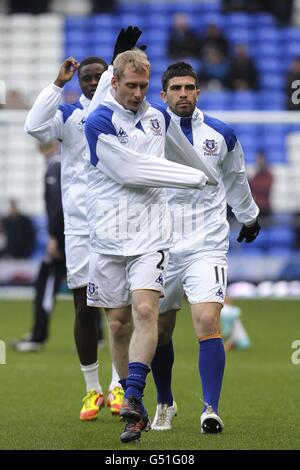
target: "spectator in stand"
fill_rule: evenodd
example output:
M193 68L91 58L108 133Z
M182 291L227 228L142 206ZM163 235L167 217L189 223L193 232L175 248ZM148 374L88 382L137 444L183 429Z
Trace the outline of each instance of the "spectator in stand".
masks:
M199 56L199 42L196 33L190 28L189 23L188 16L183 13L177 13L173 18L173 24L167 46L168 56L173 59L183 59L183 58Z
M211 90L220 90L229 88L230 64L229 59L223 55L223 53L216 49L212 48L206 52L206 57L202 63L202 67L199 73L200 87L202 87Z
M202 59L206 58L211 49L216 50L226 57L228 57L229 51L229 43L225 36L222 33L219 27L215 24L209 24L206 31L206 35L200 39L200 54Z
M93 14L102 13L114 13L116 10L118 1L116 0L108 0L110 1L104 0L91 0L92 8L92 12Z
M10 2L8 2L9 6L9 13L15 14L16 13L25 13L38 14L47 13L49 10L49 0L10 0Z
M33 224L30 218L19 211L17 204L15 200L9 200L9 208L8 215L4 217L2 222L3 230L6 240L6 245L4 249L4 256L10 258L16 258L25 259L31 257L35 242L35 232Z
M260 151L257 156L256 163L256 171L254 176L249 181L250 186L254 199L260 210L260 216L270 216L272 212L271 208L270 197L273 181L273 176L268 166L267 157L264 151Z
M231 60L230 73L230 88L234 90L254 90L258 89L258 71L254 62L251 58L248 53L247 47L243 44L238 44L235 48L235 54Z
M14 89L11 89L7 91L6 97L6 101L1 108L4 109L16 110L23 109L27 109L28 107L22 95L18 90Z
M287 97L286 108L292 111L300 111L300 57L296 57L293 61L287 75L286 86L286 93Z

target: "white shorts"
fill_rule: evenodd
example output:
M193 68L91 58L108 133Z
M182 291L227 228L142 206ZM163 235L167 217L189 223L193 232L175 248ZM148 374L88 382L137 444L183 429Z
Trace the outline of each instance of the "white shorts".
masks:
M225 256L216 261L209 261L202 256L193 254L185 256L170 255L169 263L165 281L165 297L160 301L159 312L164 313L170 310L180 310L182 298L186 295L190 304L195 304L203 302L217 302L223 304L226 292L227 284L227 261Z
M89 235L65 235L65 251L66 255L67 277L67 282L69 289L74 289L82 287L87 286L88 282L88 274L90 254Z
M146 289L158 291L164 296L164 277L169 258L168 250L149 253L143 255L126 257L127 256L109 255L91 252L89 268L89 281L87 291L87 304L90 306L112 308L120 308L131 304L131 292L138 289Z

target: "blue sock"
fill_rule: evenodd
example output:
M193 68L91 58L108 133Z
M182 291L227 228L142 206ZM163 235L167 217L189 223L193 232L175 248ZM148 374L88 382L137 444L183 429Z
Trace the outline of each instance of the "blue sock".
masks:
M126 383L127 379L125 377L124 379L120 379L119 382L121 385L124 391L126 391Z
M172 340L165 345L159 346L157 347L156 352L151 365L152 373L155 382L157 393L157 399L158 403L165 404L165 402L169 406L173 406L173 397L171 389L171 385L172 369L174 361L174 353Z
M150 369L147 365L139 362L133 362L128 364L128 377L126 380L126 385L125 398L128 398L129 396L133 396L138 399L142 399L144 389L146 384L146 379L148 372L149 374Z
M211 338L211 339L200 341L199 356L199 369L202 385L203 398L204 402L212 406L213 410L218 414L218 406L222 383L225 364L225 354L223 340L220 338ZM207 409L205 404L204 406L203 412Z

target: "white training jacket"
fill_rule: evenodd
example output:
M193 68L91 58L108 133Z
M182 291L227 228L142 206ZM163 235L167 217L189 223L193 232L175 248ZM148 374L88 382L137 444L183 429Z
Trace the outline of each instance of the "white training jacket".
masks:
M25 131L35 137L42 142L49 142L54 140L58 140L62 141L61 152L61 179L63 210L64 214L65 234L74 235L88 235L88 229L86 209L86 192L87 182L86 159L86 146L84 132L84 126L90 102L83 94L77 103L69 104L61 104L62 92L62 88L52 84L41 91L27 117L25 125Z
M202 171L165 160L164 150L166 133L172 134L176 146L176 133L181 137L182 133L175 124L170 126L170 115L161 107L157 108L152 106L145 100L137 113L127 110L116 101L110 91L103 102L88 117L85 127L90 163L88 170L87 209L92 251L107 254L133 256L154 251L168 249L172 243L170 220L165 188L169 187L203 189L209 179Z
M229 243L229 225L227 221L227 209L226 202L231 206L238 221L243 224L251 224L256 220L259 210L252 197L247 179L242 148L231 128L223 122L203 114L197 107L190 118L182 118L168 109L169 114L172 120L182 131L190 145L197 153L198 159L204 162L217 178L218 185L205 187L202 192L193 190L187 191L168 189L168 200L174 223L174 244L169 253L180 255L184 255L201 252L201 256L207 254L211 260L226 256ZM168 135L166 149L166 157L170 158L169 154L174 151L172 136Z

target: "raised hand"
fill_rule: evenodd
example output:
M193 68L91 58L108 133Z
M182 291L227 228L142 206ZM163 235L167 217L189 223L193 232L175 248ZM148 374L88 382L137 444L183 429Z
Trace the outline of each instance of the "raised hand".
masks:
M114 50L112 58L112 63L118 54L122 53L135 47L138 40L142 33L142 31L137 27L129 26L125 31L124 27L120 32L117 38L115 43ZM142 47L145 48L145 46Z
M76 60L74 57L70 56L65 60L61 66L57 77L54 83L56 85L60 87L63 87L67 82L71 80L80 65Z

